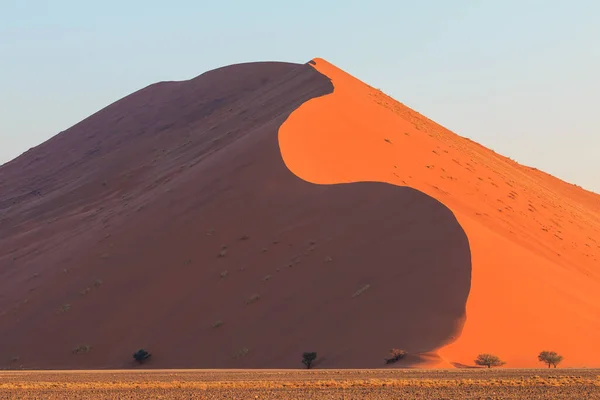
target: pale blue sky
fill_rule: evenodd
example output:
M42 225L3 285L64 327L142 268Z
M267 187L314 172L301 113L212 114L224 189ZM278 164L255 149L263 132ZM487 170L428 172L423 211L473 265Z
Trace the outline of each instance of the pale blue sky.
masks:
M0 163L5 162L122 97L155 81L188 79L214 68L238 62L269 60L303 62L320 56L454 131L525 164L534 166L600 193L600 0L409 0L308 0L291 2L280 0L173 0L169 1L113 0L93 1L71 0L0 0Z

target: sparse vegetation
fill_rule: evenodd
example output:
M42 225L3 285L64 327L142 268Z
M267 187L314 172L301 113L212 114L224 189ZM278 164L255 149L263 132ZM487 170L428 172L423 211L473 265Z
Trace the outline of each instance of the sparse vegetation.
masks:
M485 353L483 354L478 355L477 359L474 361L476 365L488 367L486 368L497 367L507 364L505 362L501 360L498 356L490 354Z
M213 328L217 328L223 325L223 321L222 320L218 320L214 322L212 326Z
M89 353L91 349L91 346L86 344L87 345L80 345L74 348L72 351L73 354L82 354Z
M310 369L314 361L317 357L317 353L315 352L304 352L303 354L302 363L307 367L305 368Z
M221 278L224 278L228 276L228 270L225 270L220 273Z
M133 355L134 360L138 362L139 363L141 363L148 359L151 355L149 352L142 348L135 352Z
M559 363L563 360L563 356L560 355L553 351L543 351L539 353L538 358L539 361L544 363L548 365L549 369L552 365L555 369Z
M218 257L221 258L225 257L227 254L227 250L228 249L224 248L219 252Z
M60 309L59 311L62 313L64 313L70 311L71 307L71 305L69 304L63 304Z
M78 293L80 293L80 295L84 296L82 295L86 295L92 290L89 288L89 287L82 290Z
M54 372L50 371L22 371L17 374L3 374L0 380L0 398L36 399L59 398L93 399L102 398L152 399L176 399L198 397L209 399L223 399L276 398L280 400L319 398L340 399L344 398L411 399L534 399L538 400L571 399L595 399L600 380L597 369L577 370L547 370L547 375L539 370L506 369L493 371L478 369L464 369L449 371L438 371L433 375L418 369L336 370L319 369L305 370L265 371L255 375L241 370L172 371L168 373L149 374L145 371L115 371L110 373L87 371ZM21 368L16 363L13 368Z
M394 363L398 361L406 356L406 351L399 349L395 348L390 350L390 357L385 359L386 364Z
M244 241L249 239L249 236L247 235L242 235L239 239L240 241Z
M253 303L259 300L260 299L260 295L258 294L253 294L253 295L249 297L246 301L247 306L248 305Z
M248 348L244 347L236 352L233 356L233 358L237 359L242 357L248 354L249 350Z
M99 279L96 279L94 282L94 286L96 287L100 287L103 283L103 281Z
M261 279L263 280L261 281L265 282L271 279L271 275L267 275Z
M370 287L370 285L368 283L357 290L352 296L354 298L359 296L369 289Z

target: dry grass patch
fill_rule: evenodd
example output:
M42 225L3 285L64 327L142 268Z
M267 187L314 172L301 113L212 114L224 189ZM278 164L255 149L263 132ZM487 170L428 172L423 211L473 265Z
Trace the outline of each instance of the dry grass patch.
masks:
M80 345L74 348L72 351L73 354L85 354L90 352L91 350L91 346L86 344L84 345Z
M253 303L259 300L261 296L259 296L261 295L257 293L252 295L246 300L246 304L248 305Z
M365 292L370 288L370 284L365 284L365 285L358 289L352 296L352 298L353 298L357 297L361 295Z
M223 321L222 320L218 320L214 322L212 326L213 328L217 328L223 325Z

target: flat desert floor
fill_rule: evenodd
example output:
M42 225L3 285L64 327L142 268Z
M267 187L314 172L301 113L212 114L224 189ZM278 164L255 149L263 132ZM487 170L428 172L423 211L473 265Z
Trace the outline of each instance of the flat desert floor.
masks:
M0 399L219 399L459 399L600 399L600 369L563 369L433 370L396 369L390 370L207 370L39 371L0 371Z

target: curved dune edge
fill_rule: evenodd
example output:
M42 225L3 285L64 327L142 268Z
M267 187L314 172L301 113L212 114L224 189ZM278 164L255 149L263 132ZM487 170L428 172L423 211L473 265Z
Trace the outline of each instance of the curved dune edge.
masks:
M310 99L334 92L331 80L308 65L270 62L238 64L207 72L187 82L156 84L119 100L0 170L9 193L0 191L0 208L15 201L0 237L0 263L4 278L0 300L0 358L27 369L130 368L132 349L147 348L153 355L148 368L299 368L303 351L318 351L317 368L385 368L384 357L400 342L410 354L397 365L418 365L442 362L430 351L444 345L464 319L471 278L471 257L467 236L451 211L437 200L417 190L378 182L319 186L298 178L283 164L278 137L279 127L295 109ZM19 198L19 189L32 182L42 195ZM62 160L64 149L73 149L73 159Z
M556 350L566 357L561 367L600 367L600 361L595 355L600 349L600 273L599 268L600 220L597 205L600 198L535 170L521 166L443 128L321 59L311 61L315 69L332 80L334 90L332 94L310 100L291 114L279 130L279 145L285 165L299 178L315 184L326 184L374 181L415 188L435 198L451 209L469 238L473 265L470 295L467 302L467 318L461 333L454 342L437 350L444 362L428 365L434 367L445 365L472 365L477 354L485 352L497 354L507 362L506 367L539 367L537 352L546 349Z

